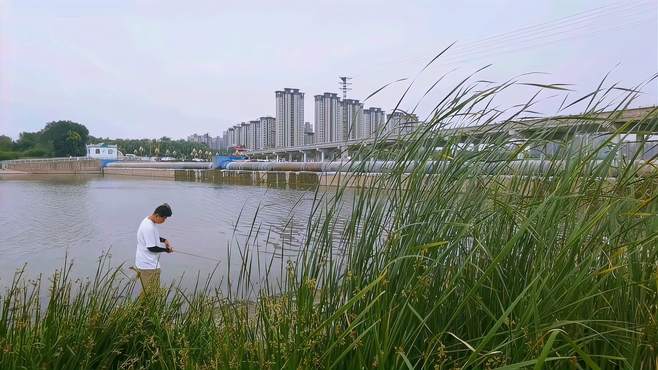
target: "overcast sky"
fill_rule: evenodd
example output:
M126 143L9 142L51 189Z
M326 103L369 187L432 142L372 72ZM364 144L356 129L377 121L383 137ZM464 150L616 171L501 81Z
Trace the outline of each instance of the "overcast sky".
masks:
M479 77L500 82L520 73L540 71L550 74L527 77L525 81L573 83L573 96L593 90L607 72L611 72L610 81L633 87L658 72L658 0L572 0L386 1L232 1L0 0L0 133L17 138L20 131L38 131L48 121L69 119L86 125L95 137L183 137L196 132L217 135L233 124L276 113L274 91L286 87L301 88L305 95L305 121L313 122L313 95L338 91L338 75L353 75L351 97L362 99L387 82L404 77L413 77L436 52L456 41L454 49L417 79L414 91L401 107L410 110L433 81L447 71L456 69L418 108L422 116L459 78L486 64L494 64ZM365 104L390 110L406 86L399 82L377 95ZM635 105L657 105L658 87L653 82ZM503 105L524 101L530 92L519 89L500 98Z

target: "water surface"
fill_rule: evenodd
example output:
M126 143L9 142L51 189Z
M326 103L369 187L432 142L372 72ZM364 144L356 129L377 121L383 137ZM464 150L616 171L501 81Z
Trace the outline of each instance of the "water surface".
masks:
M294 255L294 249L301 247L314 194L313 190L279 189L250 186L199 183L106 176L50 175L0 179L0 287L6 287L16 270L27 264L28 275L33 277L40 273L49 274L64 265L65 256L74 263L74 275L80 277L93 276L96 270L98 257L109 251L112 256L112 264L130 266L134 263L137 227L143 218L150 214L157 205L167 201L173 209L173 216L159 227L162 236L171 240L175 249L206 257L202 258L179 254L163 254L161 258L163 283L184 276L184 285L189 286L198 272L203 277L216 268L219 280L225 278L229 271L227 252L231 251L231 274L238 272L240 250L245 248L267 260L273 255ZM247 237L260 227L257 246L253 244L245 247ZM345 220L350 210L344 208L340 219ZM282 262L277 260L274 267Z

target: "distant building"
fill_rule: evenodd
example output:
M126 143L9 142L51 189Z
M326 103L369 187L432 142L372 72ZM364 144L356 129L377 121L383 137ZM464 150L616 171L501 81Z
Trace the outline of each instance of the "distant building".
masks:
M341 123L342 118L341 109L341 101L337 94L325 92L324 94L315 96L315 132L314 143L327 143L339 141L338 138L343 136L339 132L342 126Z
M210 148L213 150L221 150L223 145L222 143L223 143L222 137L218 136L212 138Z
M249 122L250 123L243 123L244 131L245 135L244 144L245 148L250 149L248 150L253 150L255 146L254 139L254 129L253 125Z
M220 145L220 150L227 150L228 146L228 130L225 130L222 135L222 139Z
M231 127L226 131L226 135L227 139L225 142L227 149L236 145L235 127Z
M363 124L362 122L360 137L363 138L367 138L374 137L378 131L382 129L386 122L386 118L385 113L381 108L371 107L364 110L363 113Z
M402 111L396 110L387 116L387 126L386 130L394 135L401 135L408 134L414 131L417 126L419 122L418 117L414 114L410 114Z
M299 89L285 88L284 91L275 91L276 103L276 128L275 147L280 148L290 147L303 145L304 139L304 93L300 92Z
M187 141L190 142L204 144L210 149L215 150L220 150L222 143L222 138L218 136L214 138L207 133L202 135L194 134L188 136Z
M235 138L236 140L235 145L237 146L241 146L246 148L247 140L247 132L246 127L248 124L244 122L243 122L238 125L234 126L235 128Z
M358 101L360 100L345 99L341 102L342 118L342 136L338 141L352 140L361 138L361 127L363 119L363 104Z
M119 154L118 150L117 145L113 145L102 143L98 144L86 144L87 152L87 157L95 159L118 159L118 154Z
M261 141L262 149L274 148L275 146L276 126L274 117L264 116L266 117L260 117L260 129Z
M253 120L249 121L248 132L248 139L249 143L248 143L247 147L252 150L259 150L263 149L262 144L262 140L260 120Z
M312 126L309 121L305 123L304 136L304 145L309 145L314 144L314 134Z

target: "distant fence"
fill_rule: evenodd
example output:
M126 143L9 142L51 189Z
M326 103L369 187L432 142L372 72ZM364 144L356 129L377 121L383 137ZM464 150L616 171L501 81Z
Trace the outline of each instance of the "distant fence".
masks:
M93 159L85 157L66 157L62 158L48 158L28 159L6 160L0 162L0 168L7 170L11 170L39 174L71 174L94 173L101 173L101 161L97 159Z

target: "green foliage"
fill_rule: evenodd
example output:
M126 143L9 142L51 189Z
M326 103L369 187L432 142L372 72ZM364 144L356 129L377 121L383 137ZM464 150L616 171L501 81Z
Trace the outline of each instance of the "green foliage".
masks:
M50 156L50 153L44 149L38 147L36 148L30 149L19 153L20 158L39 158L46 157Z
M4 151L11 154L5 154L6 159L43 157L51 157L84 156L86 153L86 145L89 136L87 128L83 125L69 121L57 121L48 123L42 130L35 132L21 132L19 138L16 142L12 142L10 138L5 136L0 136L0 151Z
M39 145L41 140L40 137L40 132L21 132L18 140L15 144L15 150L21 152L19 151L24 151L35 147Z
M13 147L13 142L11 138L5 135L0 135L0 151L12 151Z
M47 124L44 129L40 131L40 142L45 145L52 148L52 153L55 157L76 156L84 156L86 153L86 145L88 140L89 132L85 126L71 121L55 121Z
M19 153L14 152L10 151L0 151L0 160L10 160L19 158Z
M205 153L209 151L213 154L216 152L211 150L204 144L189 142L181 139L177 140L173 140L167 137L163 137L159 139L123 139L95 138L93 137L89 139L91 143L103 143L117 145L120 151L125 154L134 154L140 156L149 156L172 157L180 159L191 159L196 157L205 158L205 154L202 156L196 154L202 151Z

